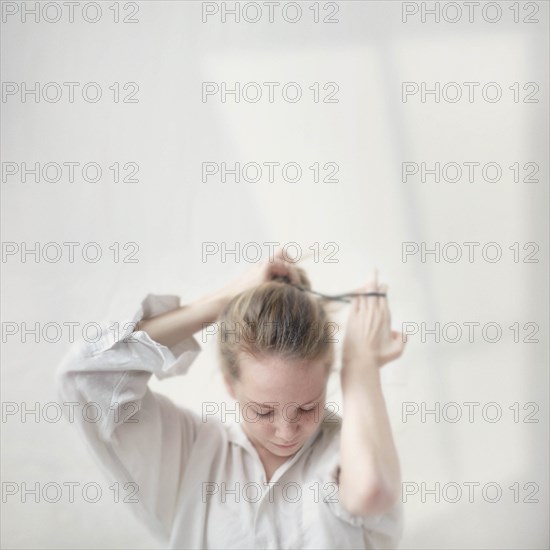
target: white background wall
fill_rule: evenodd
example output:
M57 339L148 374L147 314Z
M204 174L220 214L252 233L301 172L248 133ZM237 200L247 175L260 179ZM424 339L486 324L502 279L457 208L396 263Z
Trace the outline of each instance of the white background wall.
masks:
M98 162L104 170L100 182L88 183L78 173L74 182L21 181L20 174L2 180L2 242L28 246L78 241L76 260L47 261L17 254L2 259L2 401L24 409L56 402L52 374L70 345L67 329L56 343L21 335L22 324L78 322L77 336L85 323L131 316L146 293L179 294L183 304L219 287L252 264L218 255L201 260L202 243L298 242L305 254L315 242L337 244L336 263L304 261L316 290L338 293L358 287L376 265L388 284L395 329L406 323L458 323L464 331L457 343L412 335L402 360L384 367L383 381L406 482L429 488L457 483L464 491L456 504L452 487L436 503L433 496L408 495L403 548L548 548L548 2L518 3L520 22L514 22L513 2L480 3L470 23L466 5L457 23L446 22L457 13L443 1L439 24L429 14L423 24L420 11L435 2L338 1L337 23L313 23L312 2L300 2L302 17L295 23L285 22L278 7L272 24L265 6L259 23L221 21L220 12L203 23L201 1L138 2L137 23L114 23L108 0L97 23L86 23L78 6L71 24L65 7L58 23L22 21L21 12L7 16L8 4L22 10L22 3L3 2L1 75L3 83L79 82L74 103L68 102L67 87L58 103L12 95L2 99L2 162ZM2 495L2 546L8 548L149 548L153 542L125 504L113 502L112 494L70 424L15 414L2 418L2 482L24 483L98 482L104 489L104 498L92 505L78 493L71 504L65 494L58 504ZM154 389L199 412L203 401L226 400L211 340L186 377L151 383ZM298 162L305 172L300 182L200 181L203 162ZM305 94L300 102L235 102L232 96L223 104L219 95L201 102L201 82L237 82L299 82ZM402 162L496 162L503 168L499 182L463 178L457 183L401 177ZM402 102L402 82L428 83L478 82L474 102L412 97ZM474 261L461 260L402 258L402 243L463 243L479 242ZM457 422L402 416L403 402L462 406L463 417ZM502 339L490 344L477 329L473 343L468 341L466 322L499 323ZM139 164L138 183L113 183L109 168L114 162ZM309 168L314 162L339 164L338 183L313 183ZM314 83L337 82L339 103L312 102L309 88ZM112 82L138 82L138 103L112 102ZM109 245L137 242L137 263L114 262ZM537 182L514 182L509 165L537 162ZM80 91L85 82L99 82L105 95L96 104L83 100ZM99 242L104 256L95 264L81 259L82 244ZM502 260L492 263L483 259L480 248L490 241L502 246ZM480 92L486 82L497 82L504 92L499 102L487 102ZM515 422L510 406L519 402L521 421L532 410L523 404L536 403L538 423ZM491 401L503 409L501 420L491 423L482 416L481 406ZM491 481L502 487L502 498L491 504L479 489ZM526 82L538 84L537 103L524 103ZM537 263L524 263L528 241L538 244ZM538 324L537 343L527 343L526 323ZM340 402L337 376L331 379L330 400ZM470 424L464 402L480 402ZM468 501L467 482L479 482L473 503ZM515 103L509 86L520 82L520 102ZM510 246L520 242L520 261L515 263ZM516 322L521 328L518 344L509 327ZM516 483L521 487L517 504L509 487ZM132 13L130 3L119 3L122 16ZM403 9L420 10L403 22ZM333 10L321 1L322 17Z

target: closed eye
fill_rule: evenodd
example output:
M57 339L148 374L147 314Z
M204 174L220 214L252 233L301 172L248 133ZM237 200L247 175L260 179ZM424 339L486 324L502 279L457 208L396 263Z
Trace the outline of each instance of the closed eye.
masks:
M265 413L256 412L257 415L261 417L265 417L272 413L274 411L267 411L269 412ZM303 412L312 412L315 408L314 406L313 408L307 409L301 408L300 410Z

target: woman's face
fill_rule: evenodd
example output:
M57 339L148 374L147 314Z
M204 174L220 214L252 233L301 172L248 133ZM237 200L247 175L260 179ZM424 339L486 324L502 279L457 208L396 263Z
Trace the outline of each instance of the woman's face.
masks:
M248 355L242 355L239 363L240 369L240 379L232 383L225 377L226 385L231 396L238 401L240 410L240 421L245 432L260 454L269 458L288 457L296 453L315 431L323 417L328 376L325 359L309 362L290 362L275 357L258 360Z

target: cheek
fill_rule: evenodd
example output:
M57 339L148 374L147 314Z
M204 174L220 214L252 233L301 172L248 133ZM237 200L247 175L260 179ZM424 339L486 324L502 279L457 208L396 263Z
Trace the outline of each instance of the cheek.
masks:
M275 426L274 422L271 422L268 420L259 419L258 421L248 421L247 424L249 429L255 436L260 438L268 436L274 431L274 426Z
M301 425L302 423L303 428L311 432L314 431L319 424L321 419L319 414L311 413L307 413L309 414L304 414L301 420Z
M300 417L296 422L298 429L305 435L309 435L314 432L317 427L321 421L321 415L314 412L303 412Z

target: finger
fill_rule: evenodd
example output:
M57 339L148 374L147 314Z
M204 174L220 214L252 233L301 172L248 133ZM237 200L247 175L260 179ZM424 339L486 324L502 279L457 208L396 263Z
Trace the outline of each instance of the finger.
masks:
M378 281L379 275L378 268L374 268L374 292L379 292L380 290L379 286L380 286ZM376 296L373 297L373 302L375 305L377 310L379 309L380 303L380 297Z
M380 297L380 307L385 323L389 326L391 326L391 315L389 309L387 294L388 294L388 284L384 284L380 286L380 292L387 295L384 297Z
M397 352L398 353L397 357L401 356L405 348L407 341L405 336L401 333L396 331Z
M385 362L390 362L395 360L399 358L402 354L405 346L405 342L403 342L403 334L397 331L391 331L392 339L389 353L387 355L387 361Z
M382 327L385 332L389 331L391 327L389 317L389 312L387 308L387 302L385 296L377 296L377 308L379 319L380 326ZM379 284L377 292L380 294L386 294L387 288L387 284Z
M400 343L401 350L402 348L403 350L407 342L407 338L405 334L399 331L393 330L391 332L393 340Z
M359 299L356 297L351 297L349 302L350 306L348 315L347 320L348 326L350 326L350 323L355 322L356 317L359 310Z
M300 259L300 252L298 252L294 255L289 252L291 251L284 251L284 247L282 250L281 248L281 258L288 263L289 263L293 265L297 264Z
M367 279L361 291L364 293L376 292L378 290L377 269L375 268L371 271L371 275ZM364 296L363 299L368 300L375 303L376 296Z
M368 297L364 295L364 294L368 292L369 285L370 281L370 279L366 279L368 280L363 284L359 290L357 298L359 303L359 309L362 313L366 313L368 306Z
M282 247L278 247L275 249L274 256L274 260L284 259L284 251Z
M356 298L358 305L358 311L362 313L366 313L368 305L367 298L367 297L362 295L366 292L366 285L364 285L359 291L359 296L356 297Z
M376 315L377 309L376 301L378 297L374 296L361 296L362 308L366 315L366 322L368 327L372 327ZM370 277L365 284L362 293L370 293L378 291L377 284L377 275L376 270L373 270Z
M378 275L377 270L378 269L374 268L369 278L366 282L362 292L367 293L378 292L378 280L377 282ZM364 296L360 298L362 298L365 308L372 311L376 310L377 303L378 297L374 296Z
M382 292L381 290L381 286L379 283L379 272L378 268L374 268L373 273L373 288L372 292L378 293ZM380 307L382 303L383 298L374 295L371 299L371 303L374 304L376 311L380 313Z
M292 283L300 285L300 279L298 273L291 264L282 259L278 258L270 267L270 275L285 276L289 278Z
M277 247L273 255L273 263L275 263L279 261L285 262L289 264L292 264L296 263L296 257L292 257L288 252L285 252L284 247Z

